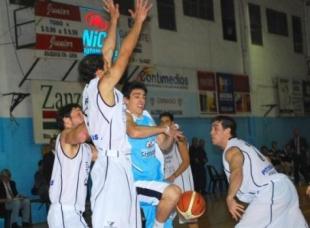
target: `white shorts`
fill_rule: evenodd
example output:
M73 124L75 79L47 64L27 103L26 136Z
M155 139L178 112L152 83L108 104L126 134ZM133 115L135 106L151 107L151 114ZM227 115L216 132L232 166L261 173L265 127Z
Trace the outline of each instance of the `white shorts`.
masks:
M247 228L251 227L260 228L266 227L270 228L289 227L304 228L309 227L299 207L299 202L297 193L295 187L292 183L288 178L288 177L282 174L278 174L278 178L276 180L272 180L266 188L259 192L257 197L250 203L240 221L235 227L240 228Z
M92 221L93 228L113 227L118 228L141 228L141 221L140 208L138 204L136 190L133 180L130 157L120 156L122 157L112 157L100 156L100 153L95 163L91 172L92 184L93 182L91 193Z
M190 167L175 179L173 183L180 187L182 191L183 192L190 191L194 191L194 186L192 174ZM182 224L193 223L197 223L198 221L198 219L188 220L185 219L182 215L178 214L179 219L179 223Z
M145 181L139 180L134 182L137 190L138 197L138 201L142 203L145 203L150 204L155 206L158 205L159 202L165 189L169 186L169 183L157 181Z
M83 217L82 216L82 212L78 211L77 212L73 206L68 206L57 204L51 204L49 208L48 215L47 219L49 228L62 228L66 227L71 228L69 227L82 228L86 228L88 227Z

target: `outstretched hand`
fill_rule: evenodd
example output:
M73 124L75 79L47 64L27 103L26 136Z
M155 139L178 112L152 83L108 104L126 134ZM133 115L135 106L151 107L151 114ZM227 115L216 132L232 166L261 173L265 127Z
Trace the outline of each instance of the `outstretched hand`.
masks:
M101 1L103 2L103 7L108 13L109 11L110 17L111 15L111 20L118 20L119 16L120 16L119 9L119 4L114 4L114 1L112 0L105 0Z
M241 218L243 213L244 213L244 206L238 203L237 202L235 199L227 198L226 201L228 209L234 220L235 219L237 221Z
M136 0L135 5L135 10L133 11L129 9L130 10L128 10L131 16L135 21L139 22L143 22L146 18L148 14L148 13L152 7L152 4L150 4L149 5L148 0Z

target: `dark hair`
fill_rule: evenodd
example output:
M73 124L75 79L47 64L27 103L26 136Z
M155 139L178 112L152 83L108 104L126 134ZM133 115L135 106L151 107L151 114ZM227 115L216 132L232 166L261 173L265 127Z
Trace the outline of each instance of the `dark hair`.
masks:
M124 85L122 89L122 94L123 92L124 97L129 98L131 93L134 89L140 89L144 91L146 95L147 93L147 89L144 83L139 81L131 81L133 82L128 82Z
M102 55L96 54L90 54L86 56L79 62L78 70L79 74L79 81L87 83L95 77L95 74L98 69L103 69L104 64Z
M174 117L172 113L168 112L164 112L159 115L159 119L161 119L163 117L167 117L172 121L174 121Z
M211 123L218 122L216 121L221 122L222 127L225 129L230 128L231 131L230 132L232 137L236 137L237 136L236 133L237 126L235 120L231 117L222 115L218 115L220 116L217 116L213 118L212 117Z
M80 108L82 110L81 106L78 104L68 104L58 109L57 115L56 119L58 127L60 130L64 130L65 127L64 124L63 118L68 117L70 117L72 110L72 109L76 108Z

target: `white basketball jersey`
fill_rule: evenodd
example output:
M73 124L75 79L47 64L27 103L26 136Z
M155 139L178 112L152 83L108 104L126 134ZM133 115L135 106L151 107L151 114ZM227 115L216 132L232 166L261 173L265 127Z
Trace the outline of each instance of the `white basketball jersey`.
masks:
M57 203L68 206L72 206L78 211L85 211L85 203L87 191L87 185L90 168L91 158L91 146L85 143L80 145L77 153L75 157L71 158L66 155L63 150L61 146L60 139L60 134L59 134L56 141L55 150L55 157L51 179L50 183L49 194L50 199L52 203L57 204Z
M126 155L130 153L130 146L127 139L126 130L126 108L123 102L123 95L116 89L114 89L115 104L112 107L105 103L100 94L98 88L99 78L94 78L85 88L83 94L83 110L86 115L86 124L90 135L99 153L107 153L107 149L111 153L122 153Z
M225 158L226 153L229 148L235 147L239 148L242 153L244 157L243 172L243 178L241 186L237 193L237 197L242 201L247 203L251 202L258 192L267 186L273 178L277 172L273 166L264 155L262 155L258 149L244 141L237 138L233 138L229 140L223 154L223 158L224 170L229 182L230 173L229 164Z
M167 153L164 153L164 168L165 178L169 177L170 176L175 172L182 162L182 159L176 143L174 143L171 150ZM184 172L175 179L174 184L176 184L181 188L183 192L188 191L194 190L193 178L192 176L191 167L189 166Z

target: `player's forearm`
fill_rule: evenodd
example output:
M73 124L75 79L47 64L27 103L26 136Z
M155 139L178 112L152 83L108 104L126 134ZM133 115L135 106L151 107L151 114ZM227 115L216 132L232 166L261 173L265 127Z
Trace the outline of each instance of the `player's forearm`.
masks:
M104 58L110 63L111 63L113 54L116 44L116 31L118 20L115 18L111 18L110 25L108 32L107 38L104 41L103 49L102 50Z
M166 131L166 127L152 126L152 127L133 125L129 127L127 127L127 133L130 137L135 138L143 138L160 134L165 132Z
M243 177L242 170L243 169L237 169L232 172L230 176L229 187L227 197L231 199L235 197L237 193L241 186Z
M140 33L142 29L143 22L137 21L136 21L130 31L124 39L122 45L120 49L120 56L126 56L129 60L129 58L133 51L136 45L139 38Z
M77 144L84 143L89 137L88 131L86 127L85 123L83 123L81 124L75 128L70 130L69 132L65 134L64 141L67 144Z

